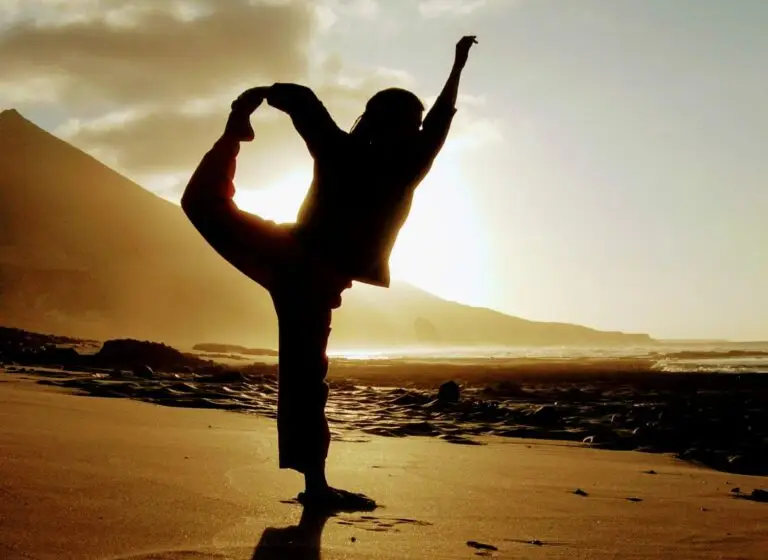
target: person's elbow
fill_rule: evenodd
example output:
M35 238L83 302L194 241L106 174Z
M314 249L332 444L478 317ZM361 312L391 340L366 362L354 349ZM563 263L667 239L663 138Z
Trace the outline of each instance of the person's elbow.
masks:
M196 194L192 184L190 183L185 190L181 198L180 205L184 213L190 221L194 222L198 220L202 210L205 206L199 195Z
M187 213L191 210L195 203L195 202L191 187L191 183L188 183L182 195L180 202L181 207L184 212Z

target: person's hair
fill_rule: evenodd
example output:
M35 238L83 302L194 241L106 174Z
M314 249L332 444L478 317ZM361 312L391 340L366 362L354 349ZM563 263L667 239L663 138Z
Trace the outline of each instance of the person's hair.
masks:
M420 99L410 91L400 88L387 88L373 95L366 104L365 112L355 121L350 133L356 136L369 139L374 130L382 123L386 123L393 117L404 114L421 114L424 110L424 106Z

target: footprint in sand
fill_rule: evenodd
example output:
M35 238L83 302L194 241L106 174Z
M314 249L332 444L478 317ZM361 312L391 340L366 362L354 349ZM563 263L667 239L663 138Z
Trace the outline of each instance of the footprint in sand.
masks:
M400 532L402 525L418 526L428 526L432 525L431 523L407 518L390 518L365 515L359 516L345 516L336 520L336 524L354 527L363 530L374 532Z
M349 443L367 443L371 441L370 438L345 435L332 435L332 441L344 442Z
M476 555L479 556L492 556L494 552L498 551L497 547L493 545L479 542L477 541L471 540L466 542L467 546L468 546L477 550Z
M538 539L503 539L507 542L513 542L519 544L535 546L541 547L545 546L566 546L562 543L545 542Z

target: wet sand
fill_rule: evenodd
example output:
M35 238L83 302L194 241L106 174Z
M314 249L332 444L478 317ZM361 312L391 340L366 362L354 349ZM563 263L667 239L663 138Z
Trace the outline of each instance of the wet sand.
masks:
M728 472L768 476L768 375L701 372L654 371L652 358L622 357L500 360L485 358L442 360L425 356L418 359L332 359L329 375L331 390L327 410L334 440L364 442L377 435L390 437L429 436L454 444L482 445L481 436L521 437L576 442L589 447L671 454L686 460ZM163 344L128 340L82 341L0 328L0 361L10 373L96 397L127 398L173 407L228 410L275 418L277 402L277 364L210 359L210 354L183 353ZM226 350L231 348L217 346L204 349Z
M768 541L767 504L738 498L765 484L765 478L714 472L662 455L597 450L564 443L481 436L482 446L447 445L433 438L415 437L400 439L369 436L366 444L341 441L333 444L329 467L331 481L373 495L384 507L368 515L345 514L327 519L305 517L300 527L284 529L299 523L303 511L289 501L301 487L296 474L277 469L274 423L267 418L217 411L162 407L124 399L82 398L15 374L0 374L0 557L10 559L120 559L149 560L296 558L467 558L479 556L506 558L764 558Z
M334 438L365 441L372 435L392 437L431 436L454 444L479 445L478 437L489 435L561 440L607 449L667 453L728 472L765 475L768 471L768 375L739 376L718 374L676 374L664 372L588 371L576 364L562 371L540 368L540 374L500 367L495 381L487 376L473 379L463 367L441 364L428 367L404 363L379 365L375 376L367 373L365 364L332 365L331 390L327 411ZM90 396L134 399L172 407L217 409L276 417L277 395L276 369L271 366L251 366L246 368L175 372L111 369L10 366L7 370L18 375L36 377L40 383L68 388ZM463 382L456 400L439 397L438 385L454 378ZM410 374L410 388L389 385Z

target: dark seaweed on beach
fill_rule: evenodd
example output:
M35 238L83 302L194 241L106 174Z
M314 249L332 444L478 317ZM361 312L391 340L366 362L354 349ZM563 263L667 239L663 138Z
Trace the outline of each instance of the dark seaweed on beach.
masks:
M484 436L493 436L568 440L599 448L664 453L729 472L768 475L768 375L743 375L708 373L672 373L653 370L634 359L597 362L592 360L568 364L527 363L525 367L470 364L407 363L396 360L378 360L374 363L338 359L332 365L329 379L332 390L327 413L336 439L351 431L388 437L431 436L456 444L478 444ZM224 365L156 343L128 340L108 341L84 353L84 341L0 328L0 360L9 372L34 373L45 378L41 382L71 388L88 395L135 399L167 406L222 409L276 417L277 369L276 364Z

